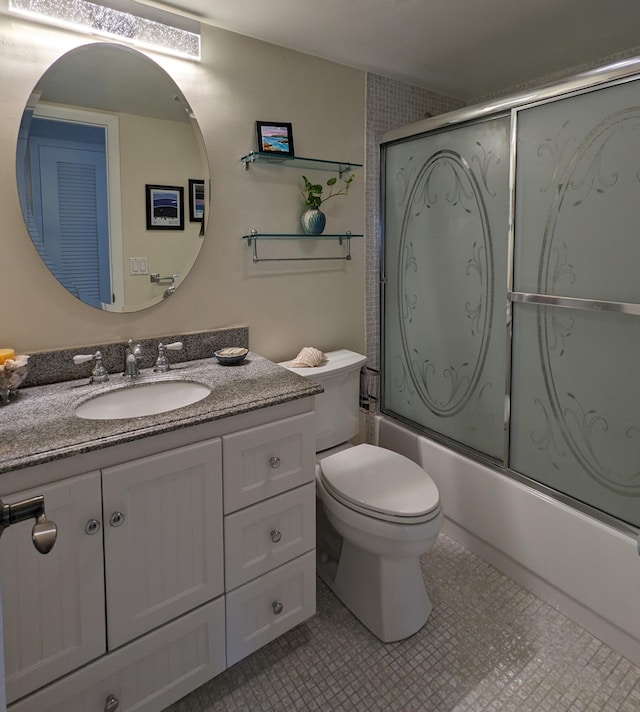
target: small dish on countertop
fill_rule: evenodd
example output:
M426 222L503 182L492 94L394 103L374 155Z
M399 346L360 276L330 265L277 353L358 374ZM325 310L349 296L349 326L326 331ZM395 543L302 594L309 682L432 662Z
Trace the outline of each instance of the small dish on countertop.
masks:
M249 349L240 347L227 347L214 352L214 355L221 365L233 365L241 363L246 357Z

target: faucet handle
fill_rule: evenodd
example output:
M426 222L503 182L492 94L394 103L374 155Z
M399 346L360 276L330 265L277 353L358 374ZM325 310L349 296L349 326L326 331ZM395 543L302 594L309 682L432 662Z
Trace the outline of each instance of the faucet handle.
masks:
M90 361L95 361L91 374L90 383L103 383L109 381L109 374L102 362L102 356L101 351L97 350L94 354L78 354L73 357L74 364L78 365Z
M154 367L154 372L165 372L170 370L170 363L166 354L167 349L168 350L174 351L183 349L183 343L178 341L165 345L162 341L158 345L158 355Z

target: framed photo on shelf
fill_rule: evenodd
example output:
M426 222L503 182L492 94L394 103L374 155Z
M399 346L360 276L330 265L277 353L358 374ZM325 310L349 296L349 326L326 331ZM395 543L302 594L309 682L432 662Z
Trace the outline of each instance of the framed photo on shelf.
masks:
M190 222L202 222L204 218L205 206L205 187L204 180L200 179L189 179L189 216Z
M146 184L146 214L147 230L184 230L184 189L180 186L167 186Z
M256 126L258 151L286 156L294 156L294 149L292 127L292 123L282 122L273 122L257 121Z

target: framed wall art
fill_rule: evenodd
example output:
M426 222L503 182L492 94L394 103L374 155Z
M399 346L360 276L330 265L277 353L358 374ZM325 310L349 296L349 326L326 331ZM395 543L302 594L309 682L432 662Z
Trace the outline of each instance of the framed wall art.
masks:
M205 189L204 180L200 179L189 179L189 216L190 222L202 222L204 218L205 206Z
M257 121L256 126L258 151L268 153L280 154L284 156L294 156L294 151L292 127L292 123L282 122L271 122Z
M146 190L146 212L147 230L184 230L184 189L180 186L148 185L144 186Z

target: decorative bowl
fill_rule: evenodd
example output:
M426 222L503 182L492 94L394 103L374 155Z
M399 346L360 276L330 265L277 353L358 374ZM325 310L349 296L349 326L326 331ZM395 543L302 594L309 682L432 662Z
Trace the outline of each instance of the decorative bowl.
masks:
M7 404L10 398L17 390L26 377L28 372L28 355L17 355L15 359L5 361L4 365L0 365L0 404Z
M246 357L248 353L248 349L239 347L227 347L214 352L214 355L221 365L233 365L241 363Z

